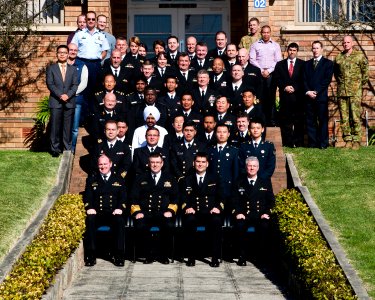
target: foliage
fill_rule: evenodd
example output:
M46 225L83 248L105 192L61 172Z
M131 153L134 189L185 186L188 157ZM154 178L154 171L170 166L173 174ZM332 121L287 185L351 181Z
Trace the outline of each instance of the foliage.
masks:
M31 130L26 136L24 143L27 147L29 147L33 150L40 149L45 141L45 137L47 134L47 127L49 120L50 116L49 101L49 97L45 96L39 100L37 106L37 110L36 114L35 123Z
M41 206L49 192L56 183L56 176L60 163L60 159L53 158L47 153L38 153L22 150L2 150L0 153L0 176L1 180L0 195L0 261L24 230L32 217Z
M67 194L60 196L46 218L38 234L32 242L26 249L24 253L14 266L10 274L0 286L0 299L40 299L44 292L52 282L53 278L79 244L85 229L85 214L83 202L80 195Z
M375 145L375 127L373 126L369 128L369 132L371 135L369 139L368 144L372 146Z
M310 213L308 206L304 202L302 196L295 190L283 190L276 197L276 203L274 211L277 217L277 223L284 245L286 252L290 257L290 260L294 266L298 277L302 284L311 294L314 299L356 299L351 288L346 279L340 267L337 263L334 255L323 238L315 221Z
M52 42L47 46L45 52L40 52L40 47L41 39L37 32L37 28L42 17L47 14L57 5L63 5L64 0L45 1L44 6L40 9L34 9L31 1L27 0L16 0L10 1L4 0L0 0L0 72L1 76L0 85L0 111L9 107L16 109L16 104L25 100L26 94L22 92L26 88L37 90L36 82L46 73L44 68L37 69L32 64L32 60L43 57L46 52L49 52L51 47L54 46Z

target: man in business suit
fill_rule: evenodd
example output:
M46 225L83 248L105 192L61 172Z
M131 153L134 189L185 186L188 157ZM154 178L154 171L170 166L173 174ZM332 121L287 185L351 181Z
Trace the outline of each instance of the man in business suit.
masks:
M58 157L63 150L67 150L70 151L72 147L72 128L75 110L75 95L78 88L78 74L76 69L74 66L67 64L69 48L65 45L61 45L57 47L57 56L58 62L47 67L46 74L46 83L50 93L49 102L49 106L51 113L50 117L51 131L50 139L51 153L53 157Z
M333 76L333 62L330 60L322 56L323 52L323 44L319 41L314 41L312 44L312 48L313 58L306 62L304 73L304 90L306 97L306 123L308 139L308 146L311 147L324 149L328 147L329 144L328 139L328 88Z
M283 146L292 147L299 147L304 145L304 85L303 81L304 61L297 58L297 55L299 47L297 43L290 43L287 48L288 58L278 62L275 67L274 75L274 80L279 90L280 99L279 116L280 126L282 138Z
M258 236L259 245L257 251L262 255L269 251L266 247L266 242L269 237L269 233L271 214L271 209L274 204L274 197L271 183L267 180L260 178L257 174L259 167L259 162L257 158L252 155L245 160L246 168L246 177L241 177L233 186L232 196L233 204L233 219L234 231L236 238L239 251L239 259L237 263L240 266L246 266L246 244L245 237L248 226L255 226L256 231L255 231Z

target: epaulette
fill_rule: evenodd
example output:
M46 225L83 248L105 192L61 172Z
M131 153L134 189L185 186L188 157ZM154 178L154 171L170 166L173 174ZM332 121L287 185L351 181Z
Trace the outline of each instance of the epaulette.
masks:
M125 93L120 91L116 91L116 93L118 93L120 95L124 95Z
M100 95L102 92L103 91L100 91L94 94L97 96Z
M132 92L128 94L125 95L128 96L134 95L134 92Z
M98 139L98 144L102 143L103 142L102 139Z

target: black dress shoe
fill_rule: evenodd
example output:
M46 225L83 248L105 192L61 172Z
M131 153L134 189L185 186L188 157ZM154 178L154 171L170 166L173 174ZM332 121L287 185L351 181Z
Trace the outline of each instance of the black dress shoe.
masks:
M186 263L186 266L191 267L195 266L195 259L191 258L190 257Z
M169 264L170 262L168 258L169 257L163 256L161 258L160 256L159 262L162 264Z
M86 266L90 267L95 265L96 263L96 258L92 256L88 256L90 257L86 257L85 260L85 266Z
M114 259L113 263L115 266L122 267L124 266L124 260L125 259L121 258L118 257Z
M220 263L218 259L211 259L213 260L209 263L210 267L217 268L215 267L219 267Z
M154 261L154 259L150 257L147 257L144 261L143 263L146 264L152 264Z
M59 157L60 155L60 153L55 151L52 151L51 154L52 157Z
M242 257L241 256L237 262L237 265L240 266L246 266L247 265L246 260L246 259Z

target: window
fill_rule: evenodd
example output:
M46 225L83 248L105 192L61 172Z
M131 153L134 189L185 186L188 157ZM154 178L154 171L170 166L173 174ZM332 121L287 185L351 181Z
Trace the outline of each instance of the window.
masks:
M328 19L337 19L340 17L345 17L347 21L355 21L368 22L374 18L375 14L375 4L373 1L363 0L305 0L296 2L300 4L299 5L298 10L299 22L323 22Z
M28 10L28 16L29 16L34 18L36 23L43 24L61 24L63 21L63 11L64 7L63 5L63 1L55 0L32 0L28 2L27 12Z

